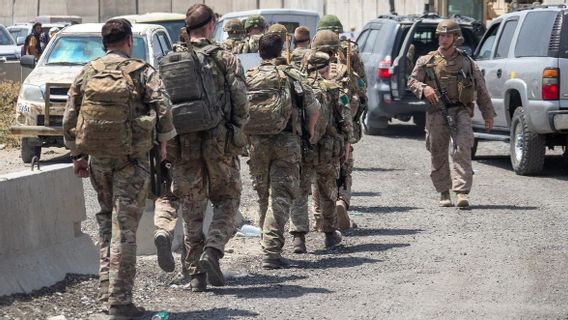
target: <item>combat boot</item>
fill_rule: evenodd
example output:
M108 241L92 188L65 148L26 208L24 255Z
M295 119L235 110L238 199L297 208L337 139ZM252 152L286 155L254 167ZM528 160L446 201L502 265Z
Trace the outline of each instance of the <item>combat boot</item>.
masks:
M322 215L314 215L315 222L314 223L313 230L317 232L322 232L323 230L323 226L322 228L323 222L323 218L320 216Z
M276 269L286 268L289 267L289 263L284 259L282 257L274 258L264 257L262 261L262 265L263 269L271 270Z
M103 303L104 303L108 302L109 296L109 280L101 280L99 284L99 289L97 297L98 302Z
M293 235L293 252L299 254L308 252L307 251L307 250L305 242L305 233L299 232L295 232Z
M168 272L173 272L175 269L175 263L173 255L171 249L171 240L167 232L163 230L157 230L154 236L154 243L156 247L157 251L158 264L163 271Z
M340 232L336 230L332 232L326 232L325 235L325 247L327 248L331 248L341 243L342 239L342 236Z
M207 247L201 256L199 262L200 267L207 273L207 277L211 285L216 286L224 286L225 282L223 274L220 268L219 261L221 254L219 250L209 247Z
M109 309L109 319L114 320L123 320L138 319L144 316L145 312L145 308L137 307L132 303L125 305L111 305Z
M206 289L207 283L206 279L206 275L205 273L201 273L201 274L192 275L192 278L190 284L192 293L193 292L204 292Z
M441 193L440 201L439 203L440 207L451 207L452 205L452 204L449 191L446 191Z
M337 220L337 228L340 230L345 230L350 228L351 227L351 223L350 218L347 211L347 205L345 201L340 199L341 200L337 200L336 204Z
M465 208L469 207L468 193L457 193L456 196L456 203L457 207L461 208Z

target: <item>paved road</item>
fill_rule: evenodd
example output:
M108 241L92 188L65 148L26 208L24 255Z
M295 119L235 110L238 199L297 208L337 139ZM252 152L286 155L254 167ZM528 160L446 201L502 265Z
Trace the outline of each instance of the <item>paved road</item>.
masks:
M481 159L474 163L475 172L470 211L436 207L438 197L429 180L429 159L420 130L410 125L396 124L388 136L366 137L356 148L356 163L352 214L359 227L346 233L343 246L330 251L323 250L323 235L313 233L308 236L308 255L292 255L289 242L285 249L293 264L292 268L279 271L265 271L260 268L260 252L257 238L234 238L222 263L228 278L228 286L201 294L194 294L183 288L165 285L171 277L159 271L154 257L140 258L136 287L136 300L151 311L165 310L171 312L171 319L508 319L568 319L568 219L566 195L568 191L568 162L557 153L546 160L544 173L537 177L518 177L511 169L506 145L498 143L481 144L478 153ZM0 317L28 319L32 316L50 316L64 314L69 318L94 318L96 279L71 277L66 284L27 298L19 297L0 300ZM243 180L246 184L242 209L251 219L254 212L254 199L246 166L243 161ZM88 191L89 219L85 230L93 235L92 214L95 210L92 191Z

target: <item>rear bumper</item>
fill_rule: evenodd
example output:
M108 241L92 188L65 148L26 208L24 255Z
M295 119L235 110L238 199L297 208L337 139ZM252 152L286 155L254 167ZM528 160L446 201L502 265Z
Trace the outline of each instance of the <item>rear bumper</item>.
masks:
M548 116L549 114L549 122L552 130L556 132L563 132L568 133L568 110L560 110L556 111L549 111Z
M24 137L30 137L51 136L63 136L63 128L59 126L55 127L41 126L11 126L9 130L12 135Z

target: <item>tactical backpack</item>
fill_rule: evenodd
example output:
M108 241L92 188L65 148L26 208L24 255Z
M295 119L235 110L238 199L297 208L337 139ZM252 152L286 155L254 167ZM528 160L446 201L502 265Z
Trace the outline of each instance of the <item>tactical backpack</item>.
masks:
M320 102L321 105L319 118L316 124L315 132L312 141L314 144L320 141L321 139L327 132L328 125L332 122L332 112L334 109L337 102L332 100L333 93L332 95L331 90L337 90L338 86L329 81L323 79L319 79L315 81L312 87L315 95Z
M129 155L139 151L147 151L151 148L153 141L153 129L156 122L155 111L151 111L149 115L135 116L136 112L135 103L137 98L135 85L130 74L146 66L144 61L131 59L124 62L105 65L102 59L97 59L89 63L96 73L83 84L84 93L76 127L76 146L82 152L97 157L113 157Z
M271 65L262 65L247 71L246 80L248 91L249 110L250 118L244 129L245 133L253 135L270 135L277 134L284 130L291 116L293 110L290 87L286 74L281 70L275 66Z
M207 57L217 50L222 48L215 45L209 45L199 49L191 49L167 53L159 63L160 74L173 105L172 108L173 122L178 134L190 133L207 130L216 127L223 117L222 105L217 99L217 94L211 66Z

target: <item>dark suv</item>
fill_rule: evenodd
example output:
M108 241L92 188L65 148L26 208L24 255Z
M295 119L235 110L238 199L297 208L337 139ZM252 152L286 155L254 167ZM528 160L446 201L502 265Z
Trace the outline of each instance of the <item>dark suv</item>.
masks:
M433 13L428 13L421 16L409 16L387 15L381 16L367 23L363 28L357 40L361 56L365 65L368 83L368 112L364 121L366 134L379 134L388 127L389 120L394 118L404 121L408 121L413 118L415 124L424 128L427 103L418 99L407 88L406 83L416 61L419 57L437 49L438 44L435 32L436 26L443 18ZM460 25L464 40L460 48L469 54L472 54L485 30L482 24L472 18L457 16L453 17Z
M483 38L474 56L481 71L484 75L487 87L497 114L493 130L491 134L485 133L483 120L479 114L474 115L473 122L476 140L474 151L479 140L495 140L510 141L511 166L518 175L538 174L543 168L546 147L551 149L557 146L568 147L568 12L566 5L525 7L497 18L490 26Z

